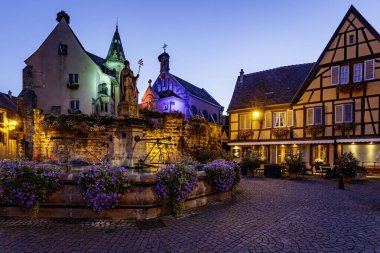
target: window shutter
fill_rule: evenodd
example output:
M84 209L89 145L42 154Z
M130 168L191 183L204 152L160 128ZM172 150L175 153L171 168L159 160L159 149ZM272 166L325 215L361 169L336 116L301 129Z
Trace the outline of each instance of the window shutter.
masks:
M364 80L370 80L374 79L374 72L375 62L373 58L372 60L368 60L364 62Z
M288 127L292 127L294 124L293 120L294 122L294 119L293 110L288 110L287 113L287 125Z
M244 115L239 115L239 129L244 129L245 123L245 119Z
M314 110L314 125L322 125L323 121L323 112L322 107L315 107Z
M245 117L245 129L251 129L251 116L250 114L246 114Z
M362 63L357 63L359 64L355 64L354 67L354 75L353 79L355 79L352 81L357 82L361 82L362 80Z
M271 128L272 126L272 115L270 111L269 111L265 113L265 128Z
M335 85L339 84L339 68L341 67L337 66L332 66L331 69L331 85Z
M347 123L351 123L353 121L352 108L352 104L345 104L344 107L344 122Z
M313 125L314 123L314 108L307 108L306 115L306 124L309 125Z
M339 69L341 70L340 73L341 71L340 82L342 84L348 84L349 82L349 66L343 66Z
M336 105L335 108L335 123L343 123L343 105Z

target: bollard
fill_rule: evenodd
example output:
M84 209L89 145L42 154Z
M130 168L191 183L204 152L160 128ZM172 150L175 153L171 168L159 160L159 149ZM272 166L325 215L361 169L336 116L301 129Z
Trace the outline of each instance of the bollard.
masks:
M338 189L340 189L344 190L345 189L344 186L343 176L341 175L339 176Z

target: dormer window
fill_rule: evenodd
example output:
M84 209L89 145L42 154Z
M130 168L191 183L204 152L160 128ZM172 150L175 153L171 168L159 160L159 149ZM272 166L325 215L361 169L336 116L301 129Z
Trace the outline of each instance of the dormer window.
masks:
M66 56L68 52L67 53L68 49L67 44L65 44L59 43L58 51L58 55L65 56Z
M354 35L350 35L349 38L349 44L351 45L355 43L355 36Z

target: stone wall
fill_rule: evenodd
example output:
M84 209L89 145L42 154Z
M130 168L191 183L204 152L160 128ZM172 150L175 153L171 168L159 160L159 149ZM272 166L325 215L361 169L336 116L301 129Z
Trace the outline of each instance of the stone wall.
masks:
M151 128L147 130L144 138L153 140L147 141L146 152L150 153L148 161L153 164L161 163L163 161L176 161L187 158L192 154L200 150L217 150L221 148L221 130L222 126L220 125L207 122L202 123L204 129L198 133L194 132L189 121L185 123L183 117L168 114L163 118L159 124L156 124L156 128ZM167 138L170 137L170 140L162 140L159 144L155 139Z
M62 174L62 178L65 182L60 190L50 195L47 200L40 204L39 211L36 215L38 217L76 218L102 218L125 219L147 219L154 218L172 213L171 209L164 205L155 192L154 188L157 181L156 174L146 174L130 175L131 191L125 194L119 202L119 205L114 209L107 210L102 213L95 213L92 209L86 208L86 204L82 198L77 183L77 174ZM221 193L215 192L212 188L206 181L206 175L203 170L197 174L198 181L196 189L192 191L189 197L184 204L184 210L206 205L211 202L219 201L232 197L232 191ZM32 211L24 208L6 205L0 205L0 216L33 216Z

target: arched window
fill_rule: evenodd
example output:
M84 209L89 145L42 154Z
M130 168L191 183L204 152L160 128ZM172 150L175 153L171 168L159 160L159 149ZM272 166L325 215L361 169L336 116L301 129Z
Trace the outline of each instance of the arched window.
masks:
M190 108L190 113L192 117L196 116L197 114L197 110L196 106L192 105Z
M212 118L213 118L214 123L217 123L218 122L218 118L216 113L214 113Z
M202 113L203 117L207 120L208 120L208 114L207 110L203 110Z

